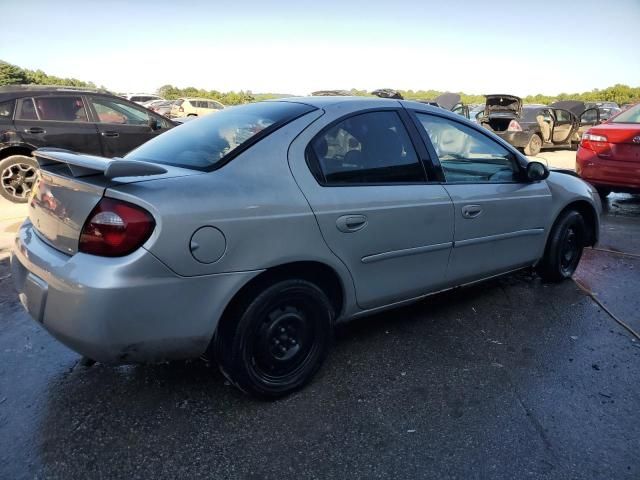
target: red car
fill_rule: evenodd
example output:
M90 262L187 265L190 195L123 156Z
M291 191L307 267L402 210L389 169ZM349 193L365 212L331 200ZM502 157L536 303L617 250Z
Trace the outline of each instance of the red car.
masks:
M606 122L591 128L583 134L576 158L576 171L581 178L595 186L602 197L606 197L611 191L634 193L640 193L640 103L620 113Z

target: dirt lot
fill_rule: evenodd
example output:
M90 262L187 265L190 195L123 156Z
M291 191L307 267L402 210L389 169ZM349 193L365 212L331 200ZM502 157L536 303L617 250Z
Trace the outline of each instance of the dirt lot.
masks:
M536 157L529 157L530 159L540 161L547 164L548 167L552 168L575 169L575 164L576 152L574 151L563 149L550 149L541 151Z

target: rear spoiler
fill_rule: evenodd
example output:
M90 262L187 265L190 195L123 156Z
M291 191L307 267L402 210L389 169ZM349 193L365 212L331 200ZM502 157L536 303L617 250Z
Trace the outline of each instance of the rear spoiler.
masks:
M126 160L116 158L112 159L96 156L81 154L67 150L55 148L42 148L35 151L34 154L40 167L44 167L54 165L66 164L71 173L74 177L82 177L100 175L110 179L121 177L131 177L157 175L167 173L166 169L156 164L142 161Z

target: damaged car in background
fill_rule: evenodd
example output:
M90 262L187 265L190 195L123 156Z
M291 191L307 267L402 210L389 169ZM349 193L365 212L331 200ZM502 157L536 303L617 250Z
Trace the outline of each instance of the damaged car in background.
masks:
M570 101L566 102L557 102L548 106L544 105L523 105L521 98L513 95L501 94L497 95L486 95L486 101L484 111L477 119L479 124L497 135L529 156L535 156L544 148L577 148L581 134L589 128L600 123L598 108L587 108L583 102Z

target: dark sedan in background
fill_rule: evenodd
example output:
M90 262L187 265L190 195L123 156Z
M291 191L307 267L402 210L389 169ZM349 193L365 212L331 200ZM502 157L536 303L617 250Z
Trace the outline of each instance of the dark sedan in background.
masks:
M0 196L16 203L25 203L35 182L38 165L31 152L41 147L56 147L110 158L124 155L148 140L173 127L176 123L135 103L99 90L79 89L69 87L15 86L0 87Z
M599 114L597 108L587 108L583 102L570 101L566 102L557 102L548 106L544 105L523 105L521 98L513 95L487 95L484 111L477 119L478 123L496 134L512 145L524 151L526 155L535 156L544 148L571 148L576 147L581 135L588 128L600 123Z

